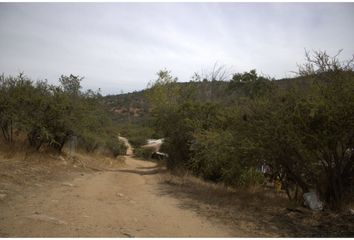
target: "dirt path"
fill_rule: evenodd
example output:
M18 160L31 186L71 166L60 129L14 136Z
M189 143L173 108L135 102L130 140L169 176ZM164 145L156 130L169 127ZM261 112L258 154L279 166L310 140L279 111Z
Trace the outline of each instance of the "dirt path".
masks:
M2 204L0 210L0 237L140 237L221 237L238 236L226 227L213 224L189 209L181 207L181 202L172 196L164 194L159 187L159 175L155 164L150 162L136 160L128 156L126 160L127 166L118 171L106 171L80 174L73 181L44 183L36 188L21 194L15 199Z
M131 156L133 155L133 149L127 138L120 136L118 136L118 139L124 143L127 148L127 150L126 155Z

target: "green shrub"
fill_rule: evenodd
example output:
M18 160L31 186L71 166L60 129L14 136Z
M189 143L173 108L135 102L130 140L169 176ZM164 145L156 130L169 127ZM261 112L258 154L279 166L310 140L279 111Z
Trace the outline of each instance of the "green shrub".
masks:
M259 77L254 70L240 74L235 74L229 84L229 90L234 98L231 102L201 102L195 99L182 96L180 87L170 75L160 75L155 84L149 89L156 129L160 131L165 139L164 150L169 156L167 160L167 167L171 170L178 168L190 169L196 175L216 182L221 181L227 184L247 187L262 184L264 180L263 174L254 170L264 162L271 167L272 175L279 175L283 182L295 184L303 193L315 188L323 200L333 207L339 207L345 196L353 190L354 180L353 142L354 116L354 59L344 62L337 59L337 55L331 58L325 51L312 54L306 53L307 62L299 70L299 77L283 85L264 77Z
M119 141L117 137L110 137L106 142L105 146L111 151L114 157L117 157L119 155L126 155L127 149L127 148L123 142Z
M106 145L107 140L115 154L124 152L122 147L116 147L117 144L111 143L110 133L114 131L107 113L103 111L101 96L98 92L88 90L84 92L81 89L80 83L83 78L73 75L60 77L59 81L61 85L57 86L49 84L45 81L41 81L33 82L22 74L16 77L0 75L0 126L3 137L8 143L13 143L13 128L26 134L30 146L38 150L43 146L52 148L60 152L65 144L71 136L77 136L80 144L88 151L94 151L97 147Z
M103 145L104 143L103 137L100 137L91 133L88 132L88 133L81 134L78 139L78 147L83 149L88 152L94 152L98 147Z
M130 143L134 148L138 148L146 144L146 140L153 137L154 131L152 128L135 124L120 124L116 126L117 130L121 136L128 138Z
M253 168L249 168L249 169L244 170L239 177L238 185L239 185L246 188L260 185L264 184L266 180L264 174L260 172Z
M230 182L230 183L235 181L238 179L232 179L232 181L229 181L228 176L225 172L230 169L231 165L235 165L233 162L238 160L234 156L234 148L232 144L232 135L230 132L222 131L203 131L195 134L195 140L191 147L192 152L194 153L192 158L190 161L190 168L192 169L193 173L202 177L205 179L210 180L217 182L219 181L226 180Z
M151 159L152 154L154 151L154 149L153 148L145 147L142 147L138 148L134 148L134 155L140 158L142 158L147 160Z

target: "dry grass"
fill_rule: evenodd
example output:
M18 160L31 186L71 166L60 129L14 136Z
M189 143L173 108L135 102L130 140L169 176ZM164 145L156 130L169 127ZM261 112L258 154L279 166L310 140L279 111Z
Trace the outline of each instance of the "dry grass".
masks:
M169 174L162 174L160 178L162 194L172 195L181 200L182 203L180 207L194 210L196 213L204 216L216 223L227 225L234 229L237 233L239 237L354 237L354 216L347 213L317 212L311 211L288 201L284 194L277 194L272 189L259 187L251 189L242 189L228 188L221 184L210 183L189 175L178 176Z
M58 154L57 152L49 151L44 151L38 152L33 150L24 144L17 143L12 146L2 143L0 143L0 190L9 189L9 191L16 191L22 186L32 186L48 180L55 180L59 178L67 178L73 172L89 172L94 170L118 168L124 164L124 158L120 157L121 158L114 159L102 154L86 154L81 152L71 155L64 151L63 153Z
M69 166L62 161L59 157L51 154L45 153L41 153L23 152L17 151L19 152L0 152L0 189L6 189L15 190L21 186L30 186L44 181L53 179L60 172L64 172L69 170Z

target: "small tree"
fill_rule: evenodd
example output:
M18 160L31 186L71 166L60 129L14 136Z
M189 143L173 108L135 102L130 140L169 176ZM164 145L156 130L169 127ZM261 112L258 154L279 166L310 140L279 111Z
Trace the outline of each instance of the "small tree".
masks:
M157 74L158 78L154 81L150 82L148 85L148 89L146 95L151 105L151 108L156 110L159 109L161 110L162 108L167 109L171 108L177 104L179 98L180 88L177 84L178 78L172 76L170 71L164 70L160 70Z
M315 79L316 87L314 89L316 96L312 102L312 106L308 122L302 126L307 137L304 140L313 154L313 158L317 160L323 171L323 180L318 183L320 185L318 189L332 207L338 207L343 199L345 193L353 187L354 165L354 94L354 57L345 61L340 61L338 57L341 51L331 58L325 51L315 51L312 56L306 51L307 63L299 68L299 75L307 77L311 77Z
M275 86L272 81L268 78L262 76L258 76L256 70L250 70L252 71L242 73L238 73L234 74L229 84L229 89L233 91L237 91L239 95L248 97L253 99L257 97L268 95L270 94L275 87Z
M72 96L76 96L80 94L81 84L80 84L83 79L83 77L77 76L70 74L70 76L61 75L60 79L59 77L59 82L60 82L63 88L64 92L65 92Z

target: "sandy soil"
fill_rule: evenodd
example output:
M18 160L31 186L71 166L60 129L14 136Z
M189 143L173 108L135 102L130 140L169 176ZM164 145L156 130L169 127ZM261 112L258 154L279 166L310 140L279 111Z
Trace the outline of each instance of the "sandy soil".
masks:
M238 236L236 231L220 224L211 223L205 218L187 208L182 208L178 199L161 191L159 183L160 181L156 164L127 157L126 166L118 170L83 173L75 173L75 178L67 181L49 181L24 190L19 194L0 203L0 236L5 237L190 237L221 237Z

